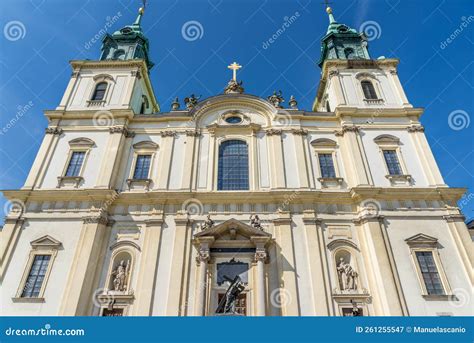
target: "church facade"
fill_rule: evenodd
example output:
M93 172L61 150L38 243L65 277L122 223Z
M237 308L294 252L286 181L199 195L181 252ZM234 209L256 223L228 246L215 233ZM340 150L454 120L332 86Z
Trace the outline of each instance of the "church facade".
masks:
M321 78L312 110L299 109L296 98L291 97L286 108L280 92L263 99L246 93L236 76L239 64L231 64L234 75L221 94L203 100L191 95L181 104L177 99L169 112L160 110L149 77L151 67L148 42L141 28L142 10L134 23L104 38L100 59L71 61L72 75L58 107L44 112L50 124L23 188L2 191L12 205L1 234L2 315L129 316L213 316L232 280L238 277L244 287L233 303L235 314L254 316L372 316L471 315L474 253L472 240L456 203L466 190L447 187L436 163L419 120L424 110L410 104L397 74L398 59L371 59L364 34L336 21L329 7L329 28L322 40Z

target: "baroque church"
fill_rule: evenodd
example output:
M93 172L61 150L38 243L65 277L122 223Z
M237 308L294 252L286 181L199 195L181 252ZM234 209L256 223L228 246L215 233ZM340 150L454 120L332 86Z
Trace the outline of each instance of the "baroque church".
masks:
M1 315L57 316L212 316L225 313L217 309L230 306L232 315L261 316L403 316L472 315L474 245L457 204L465 190L446 186L419 121L424 109L411 105L397 74L398 59L370 57L365 35L337 21L328 6L329 26L321 41L321 77L312 109L302 110L293 96L284 108L282 94L277 92L265 99L246 93L236 74L240 66L232 62L233 77L221 93L203 100L191 95L182 104L176 99L168 112L160 109L150 80L151 60L149 42L142 29L143 8L134 23L104 37L99 60L71 60L72 74L57 108L45 111L48 122L44 138L22 189L2 191L13 205L1 233ZM228 292L238 280L237 291Z

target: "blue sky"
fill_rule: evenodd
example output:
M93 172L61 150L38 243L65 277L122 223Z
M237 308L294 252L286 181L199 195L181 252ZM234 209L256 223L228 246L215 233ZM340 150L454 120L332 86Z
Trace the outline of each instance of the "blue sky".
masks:
M246 92L265 97L275 90L282 90L286 100L293 93L298 100L300 109L311 109L321 71L316 65L319 58L320 41L329 23L321 0L273 0L269 1L231 0L149 0L142 25L150 40L152 60L156 63L150 74L161 109L167 112L173 98L178 95L181 99L193 93L207 97L221 93L231 75L226 66L234 60L243 65L238 75L244 82ZM370 36L369 48L372 58L382 56L400 58L399 75L409 99L415 107L424 107L426 111L422 119L426 134L447 184L453 187L468 187L465 199L460 204L466 217L474 218L474 145L473 141L474 117L474 2L470 0L333 0L332 5L336 19L354 28L366 27ZM47 122L42 111L56 108L72 73L67 61L75 59L98 59L100 52L100 43L89 43L109 23L113 23L110 32L133 22L140 4L138 0L63 1L55 0L3 0L0 6L0 26L2 33L0 40L0 189L16 189L22 186L41 142ZM183 34L183 26L190 21L198 28L197 36ZM269 39L289 20L291 25L269 45ZM3 209L6 200L2 197L0 205Z

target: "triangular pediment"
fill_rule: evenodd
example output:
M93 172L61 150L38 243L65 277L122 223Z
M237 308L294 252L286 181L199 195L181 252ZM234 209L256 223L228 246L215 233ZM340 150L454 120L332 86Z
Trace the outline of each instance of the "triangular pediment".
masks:
M59 248L62 244L61 242L48 235L45 235L35 240L30 242L31 246L35 248L43 247L48 248Z
M410 245L435 245L438 243L438 239L435 238L431 236L421 233L420 233L404 240Z
M231 219L195 234L194 238L212 237L216 240L244 240L242 239L249 240L256 237L266 238L270 239L271 235L260 229L255 228L238 220L234 219Z

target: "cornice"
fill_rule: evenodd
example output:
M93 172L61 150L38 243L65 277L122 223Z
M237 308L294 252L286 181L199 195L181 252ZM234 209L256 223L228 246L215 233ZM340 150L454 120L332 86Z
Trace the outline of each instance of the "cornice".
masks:
M97 109L92 109L70 110L45 110L44 114L49 120L58 119L94 119L98 112L102 111L106 112L110 112L114 119L132 119L134 116L134 112L130 109L114 109L101 108Z

